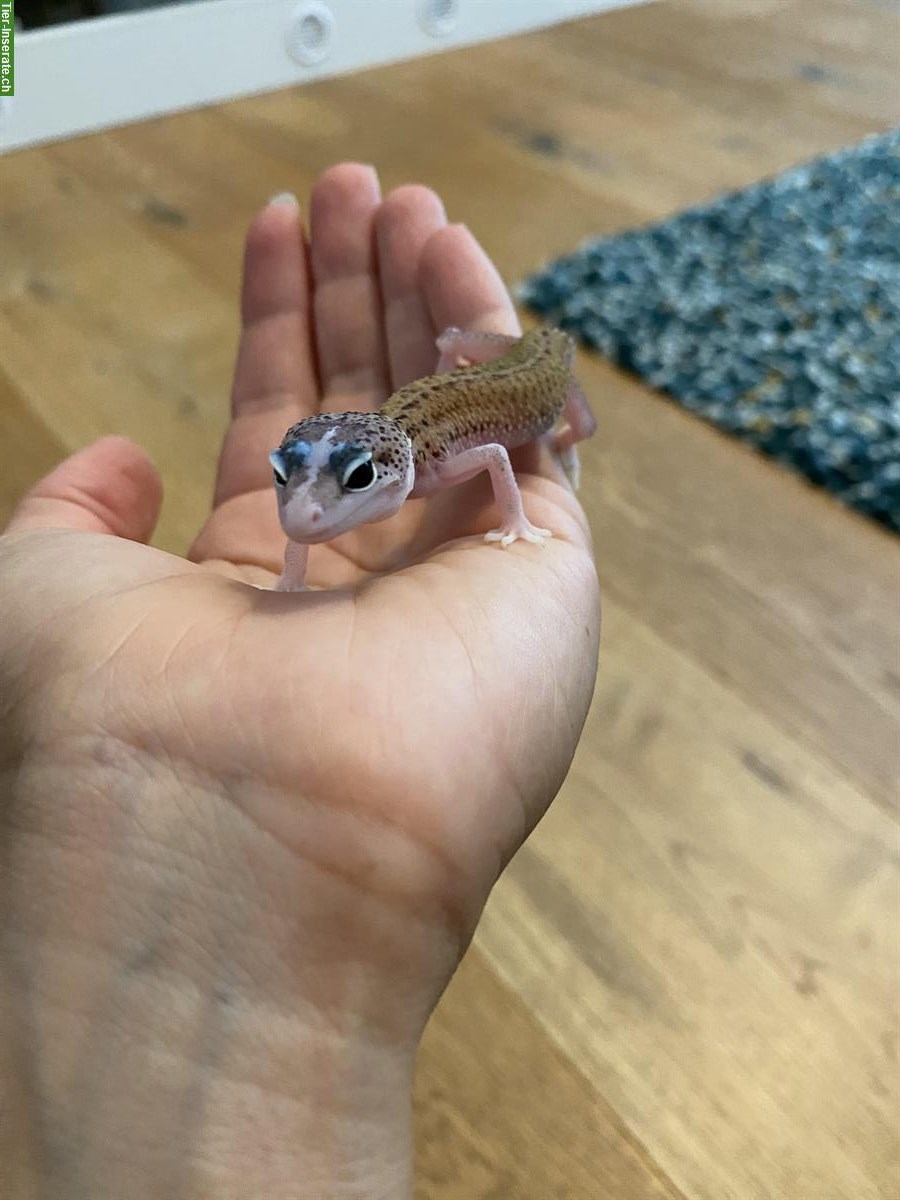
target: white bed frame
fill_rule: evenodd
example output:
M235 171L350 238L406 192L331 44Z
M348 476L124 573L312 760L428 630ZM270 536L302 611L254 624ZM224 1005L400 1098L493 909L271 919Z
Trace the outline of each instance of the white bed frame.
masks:
M0 100L0 149L5 151L241 96L291 86L310 80L489 40L636 3L643 0L193 0L187 3L90 19L29 31L17 30L15 43L16 89L14 97Z

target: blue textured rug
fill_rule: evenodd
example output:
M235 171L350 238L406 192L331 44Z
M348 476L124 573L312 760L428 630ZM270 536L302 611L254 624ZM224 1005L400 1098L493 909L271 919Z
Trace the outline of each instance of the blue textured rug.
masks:
M592 242L534 275L519 291L525 304L698 414L832 491L845 503L900 531L900 133L899 129L643 229Z

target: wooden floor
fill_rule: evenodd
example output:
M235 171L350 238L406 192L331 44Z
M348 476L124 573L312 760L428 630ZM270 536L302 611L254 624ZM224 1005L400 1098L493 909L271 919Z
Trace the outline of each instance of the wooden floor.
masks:
M583 356L579 369L600 417L600 432L585 452L585 491L605 594L603 664L595 704L573 771L552 811L496 888L473 947L431 1025L421 1053L417 1092L419 1200L897 1200L900 910L898 819L900 543L603 364ZM482 238L510 281L587 236L647 221L887 127L898 118L899 9L894 0L685 0L615 13L535 35L130 128L0 159L0 509L64 453L109 430L145 442L164 472L168 498L158 543L182 550L207 505L232 361L241 234L252 211L273 192L289 187L304 196L319 169L346 157L377 163L387 187L410 179L430 183Z

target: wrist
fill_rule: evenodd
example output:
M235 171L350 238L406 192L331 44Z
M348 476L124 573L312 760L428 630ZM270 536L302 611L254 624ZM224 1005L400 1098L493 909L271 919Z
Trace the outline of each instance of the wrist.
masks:
M411 1192L411 1101L413 1058L367 1040L303 1028L277 1014L265 1013L239 1022L217 1066L207 1074L204 1119L192 1150L193 1197L241 1198L262 1195L271 1200L327 1197L339 1200L401 1200Z
M268 1199L403 1197L410 1188L410 1091L418 1026L401 1019L394 987L359 959L346 960L338 936L320 938L324 897L267 846L263 857L243 822L234 831L218 798L193 782L105 766L99 775L81 763L77 771L59 744L47 760L37 754L6 777L2 923L0 927L0 1060L7 1067L0 1114L15 1114L16 1128L0 1118L0 1162L21 1162L22 1198L38 1192L145 1200L177 1194L188 1199L264 1196Z
M74 1014L37 1008L23 1020L21 1007L4 1015L0 1061L4 1066L0 1158L13 1173L2 1191L11 1200L42 1193L153 1200L177 1194L187 1200L235 1200L264 1195L269 1200L340 1200L397 1200L409 1194L411 1175L410 1105L412 1058L365 1040L311 1030L289 1014L244 1012L241 1002L220 994L169 995L166 1018L145 1021L136 1029L128 1017L105 1015L101 1025L78 1022Z

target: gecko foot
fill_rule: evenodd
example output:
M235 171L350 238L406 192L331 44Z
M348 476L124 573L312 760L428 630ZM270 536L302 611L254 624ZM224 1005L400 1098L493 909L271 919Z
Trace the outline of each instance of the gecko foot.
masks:
M558 456L562 467L574 492L578 492L580 483L580 462L577 447L573 444L558 449Z
M485 542L492 543L499 542L504 548L521 539L543 547L545 539L552 537L551 531L533 525L525 518L503 527L488 531L485 535Z

